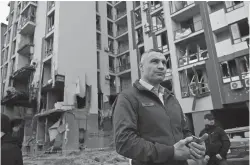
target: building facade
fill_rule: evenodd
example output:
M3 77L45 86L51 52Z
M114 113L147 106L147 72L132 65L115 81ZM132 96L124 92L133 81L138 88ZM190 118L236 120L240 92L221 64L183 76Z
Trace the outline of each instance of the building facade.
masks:
M249 92L249 2L225 2L163 1L110 1L76 2L43 2L39 1L11 2L7 29L4 35L4 45L1 56L1 72L2 98L1 96L2 112L13 118L18 116L24 119L25 127L24 140L27 144L35 132L35 146L41 149L52 139L70 139L70 144L59 144L69 150L75 147L80 128L85 129L87 138L86 146L91 147L109 146L111 140L107 137L112 130L111 119L111 105L118 94L123 90L131 86L134 81L140 77L138 66L142 54L146 51L153 48L162 50L167 60L167 72L166 77L162 85L173 91L180 103L193 131L197 135L204 126L202 117L207 113L213 113L223 128L230 128L248 125L249 121L249 112L248 108ZM63 135L58 138L51 136L51 129L59 127L63 125ZM73 116L67 114L72 110ZM235 120L239 117L243 120Z

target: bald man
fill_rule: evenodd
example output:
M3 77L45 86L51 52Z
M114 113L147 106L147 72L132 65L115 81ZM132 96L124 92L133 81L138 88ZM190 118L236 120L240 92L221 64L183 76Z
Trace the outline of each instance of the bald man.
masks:
M172 93L168 90L159 84L164 80L166 72L166 65L167 61L161 51L152 49L146 52L142 56L141 61L139 66L141 74L141 78L134 83L132 87L121 92L113 105L113 123L115 139L116 150L119 154L131 159L132 159L132 165L187 165L187 159L199 160L203 158L205 153L205 143L199 144L192 142L193 138L191 136L192 134L187 125L186 120L179 103Z

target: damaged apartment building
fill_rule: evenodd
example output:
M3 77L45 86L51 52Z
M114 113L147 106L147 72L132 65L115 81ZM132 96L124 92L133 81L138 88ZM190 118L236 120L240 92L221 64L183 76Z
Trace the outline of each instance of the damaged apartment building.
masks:
M249 2L226 1L206 2L182 1L97 1L91 2L27 1L9 1L10 12L7 17L8 25L1 25L1 76L1 112L6 114L17 123L23 124L23 151L30 153L77 150L82 147L95 148L112 146L112 117L111 106L118 94L132 85L134 81L140 77L138 66L142 54L146 51L153 48L162 50L167 62L167 71L165 79L162 85L172 91L178 99L189 122L191 130L197 135L204 128L203 117L205 113L213 113L224 129L238 127L247 126L249 122L248 114L249 88Z

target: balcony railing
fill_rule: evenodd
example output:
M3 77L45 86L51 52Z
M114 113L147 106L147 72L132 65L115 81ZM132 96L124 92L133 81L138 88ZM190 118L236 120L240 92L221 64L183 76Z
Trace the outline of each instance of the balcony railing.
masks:
M131 67L130 63L126 64L125 64L117 67L117 73L125 71L130 69Z
M109 65L109 70L111 73L115 73L115 68L114 67L110 67Z
M117 37L127 32L128 31L128 27L123 27L125 28L120 28L117 32L116 37Z
M186 54L181 57L179 57L179 67L191 64L204 60L208 58L208 51L206 50L200 50L199 53L195 53L188 55L186 55Z
M152 5L151 6L151 12L155 11L156 10L162 6L162 2L158 1L152 1L150 2L155 2L153 3L158 2L158 4Z
M239 2L235 1L233 1L238 3L236 4L235 4L226 8L226 11L229 12L230 12L244 6L244 2L242 1L237 1Z
M187 28L185 28L179 29L175 31L175 40L176 40L187 37L188 36L193 33L194 33L203 29L202 20L195 22L192 24L187 25Z
M172 14L181 10L195 3L193 2L195 1L170 1L170 10L171 14Z
M116 20L124 16L125 14L126 16L126 11L127 10L123 11L117 14L116 16Z
M235 44L246 41L249 47L249 37L250 39L249 35L250 34L246 35L246 36L234 39L233 40L234 45Z
M162 51L164 53L169 51L169 49L168 45L162 45L164 46L159 46L158 49Z
M22 10L26 7L28 7L26 6L30 3L28 2L32 2L36 4L37 4L37 1L23 1Z
M107 17L112 20L113 20L113 15L114 14L110 13L106 15L108 16Z
M142 22L142 20L140 19L135 19L135 26L137 26L141 24Z
M120 54L127 51L128 49L129 51L129 46L127 45L122 45L124 46L120 46L117 51L118 54Z
M163 23L161 24L153 25L153 32L156 32L161 30L165 28L165 23Z
M35 16L30 16L26 17L22 17L20 24L21 29L26 23L30 21L34 23L35 23L36 19Z
M114 33L112 32L114 31L108 30L108 35L112 36L113 38Z

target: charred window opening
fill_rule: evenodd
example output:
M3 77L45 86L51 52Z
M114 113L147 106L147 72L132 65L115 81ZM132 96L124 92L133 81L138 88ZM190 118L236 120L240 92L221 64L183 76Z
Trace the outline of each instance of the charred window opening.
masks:
M137 29L136 32L136 44L138 45L143 43L144 41L143 36L143 32L142 27L141 27Z
M170 55L169 55L165 56L165 57L167 61L166 65L167 71L168 72L170 72L172 70L171 61Z
M189 97L188 83L187 78L187 74L186 70L182 70L184 71L180 71L179 74L180 82L181 90L181 94L183 98L185 97Z
M165 28L164 13L163 11L158 14L152 17L153 31L156 32L164 28Z
M97 52L97 69L100 69L100 54L101 53Z
M108 38L108 43L109 51L113 53L114 51L114 40L110 38Z
M107 21L108 33L108 35L113 36L113 23L109 21Z
M245 56L239 58L239 63L240 71L242 74L250 72L249 71L249 55Z
M169 50L168 47L167 32L165 32L161 33L161 34L157 36L157 41L158 49L162 50L163 52L167 52Z
M134 10L135 22L135 26L139 25L139 23L140 25L142 21L141 14L141 10L139 9L135 11Z
M111 19L112 21L113 19L112 6L111 6L107 4L107 17Z
M100 31L101 29L100 16L96 15L96 29Z
M113 57L109 56L109 71L113 73L115 72L115 68L114 59Z
M231 27L231 29L233 40L235 44L240 42L245 41L249 42L249 27L248 20L246 19L243 20L237 23L233 24L229 27Z
M98 32L96 37L97 41L97 48L100 49L101 49L101 36Z
M233 60L222 62L221 65L223 82L226 83L232 81L240 80L239 79L239 74L237 70L236 60L234 58Z

